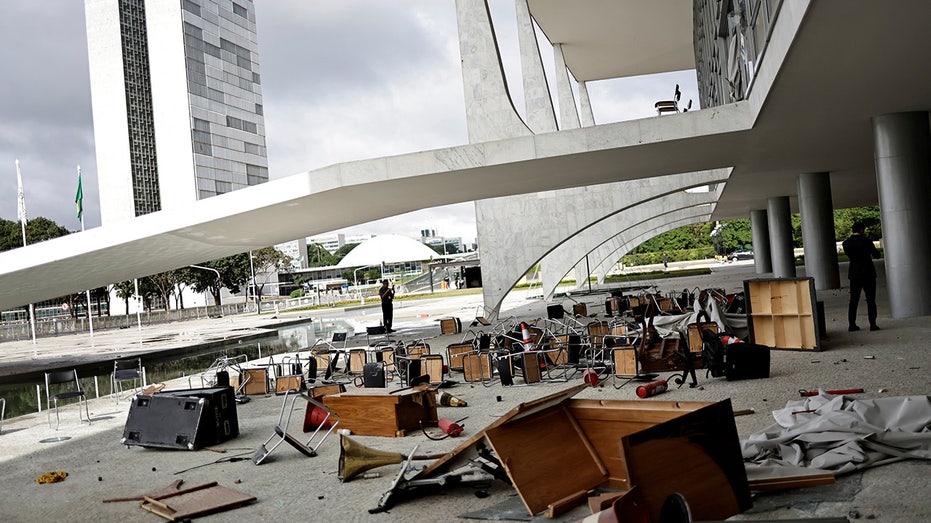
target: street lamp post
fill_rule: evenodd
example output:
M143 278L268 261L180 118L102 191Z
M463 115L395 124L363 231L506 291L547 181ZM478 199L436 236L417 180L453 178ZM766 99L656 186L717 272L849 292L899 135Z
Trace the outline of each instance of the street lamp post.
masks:
M249 253L250 268L252 277L252 281L253 297L255 301L257 310L257 314L261 314L260 305L260 297L256 290L256 276L254 267L253 256L251 249ZM247 292L247 298L248 296L248 290Z
M372 266L364 266L358 268L353 271L354 273L354 279L356 290L356 291L360 293L360 296L361 302L364 306L364 297L358 287L358 281L357 274L359 270L363 270L368 268Z

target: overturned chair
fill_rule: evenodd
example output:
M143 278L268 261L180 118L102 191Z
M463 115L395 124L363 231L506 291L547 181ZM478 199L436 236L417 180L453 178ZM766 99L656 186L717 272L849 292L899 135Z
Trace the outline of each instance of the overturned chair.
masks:
M273 433L255 452L251 459L255 465L259 465L276 449L285 441L306 457L313 457L317 455L316 450L336 428L340 421L339 415L328 408L312 397L305 391L293 394L288 390L284 395L278 420ZM298 399L304 399L307 403L304 425L305 429L309 426L315 426L314 432L305 444L300 441L288 431L292 415L295 409L295 404Z

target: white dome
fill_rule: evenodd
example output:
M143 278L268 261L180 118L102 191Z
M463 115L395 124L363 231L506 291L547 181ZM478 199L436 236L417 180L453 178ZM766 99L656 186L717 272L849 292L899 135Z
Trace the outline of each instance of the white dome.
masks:
M412 261L422 261L437 257L437 253L431 248L412 238L398 235L379 235L361 243L352 250L338 263L337 267L344 268L368 266L378 266L383 263L396 263Z

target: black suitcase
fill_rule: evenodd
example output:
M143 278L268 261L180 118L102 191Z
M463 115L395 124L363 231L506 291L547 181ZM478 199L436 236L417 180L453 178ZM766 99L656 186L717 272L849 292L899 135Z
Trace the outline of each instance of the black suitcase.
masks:
M725 346L725 376L728 381L747 379L769 378L770 372L770 348L762 345L747 343L734 343Z

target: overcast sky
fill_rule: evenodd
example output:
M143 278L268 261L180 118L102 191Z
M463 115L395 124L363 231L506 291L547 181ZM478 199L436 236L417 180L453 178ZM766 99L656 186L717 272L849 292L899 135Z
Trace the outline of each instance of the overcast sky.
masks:
M255 0L270 176L274 179L336 163L467 144L454 0ZM0 87L0 219L17 220L15 158L21 163L28 217L46 216L71 230L81 230L74 206L78 164L83 172L85 227L99 227L98 192L83 5L82 0L1 0L0 5L0 58L5 72ZM654 116L653 102L670 97L676 83L682 85L683 101L693 98L696 106L698 95L693 71L589 83L589 91L597 124ZM420 229L434 229L439 236L460 237L467 242L475 241L474 209L471 202L420 211L350 228L346 232L419 236ZM491 0L492 14L515 106L521 111L523 103L514 20L513 0ZM553 78L551 49L540 36L548 77Z

